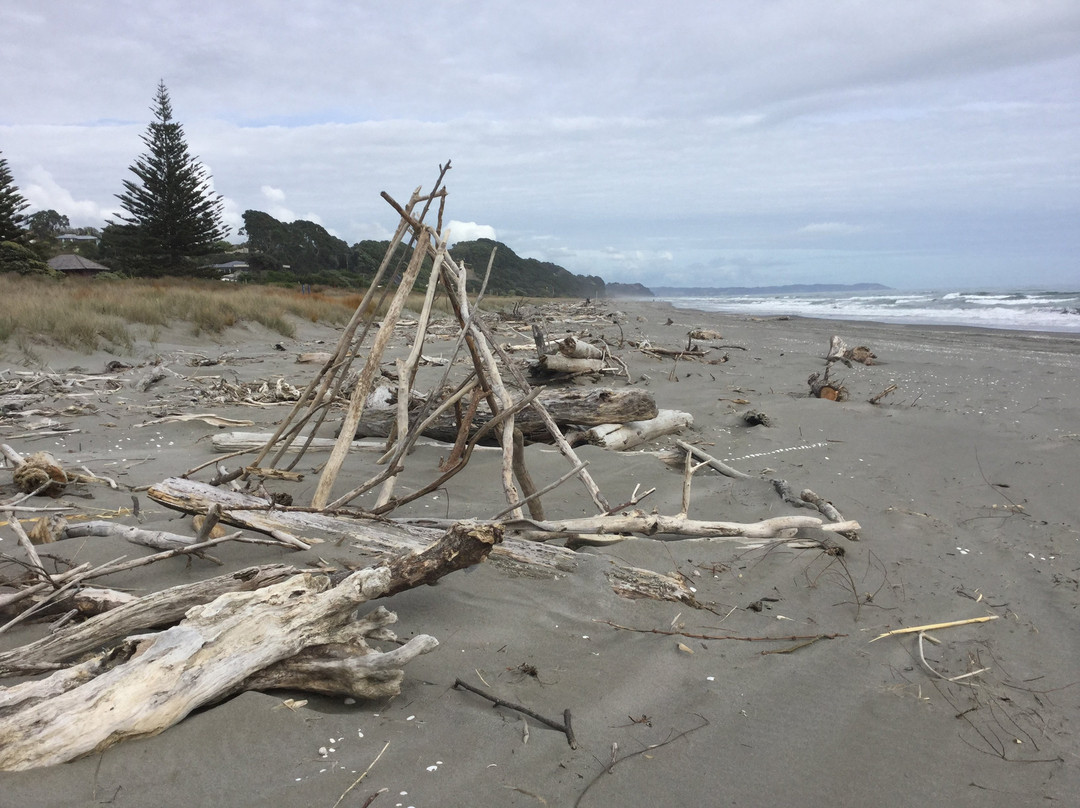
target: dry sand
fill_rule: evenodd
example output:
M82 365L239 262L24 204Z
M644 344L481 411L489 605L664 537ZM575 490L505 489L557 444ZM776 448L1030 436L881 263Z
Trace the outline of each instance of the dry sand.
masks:
M998 806L1073 804L1079 791L1080 517L1076 479L1080 446L1080 340L1076 336L726 316L620 301L623 337L679 348L693 326L720 330L705 361L728 357L722 364L651 359L625 345L617 353L662 407L692 412L696 425L682 436L754 477L738 481L704 470L694 477L691 518L745 521L798 512L777 497L771 478L812 489L862 525L862 542L846 543L846 565L817 551L746 547L744 543L635 538L604 549L585 549L579 571L553 580L507 574L487 564L392 598L399 636L432 633L442 645L408 665L402 694L379 704L313 697L298 711L280 707L289 693L248 693L194 715L156 737L128 742L72 763L0 776L0 806L332 806L370 765L370 772L339 804L391 806L915 805ZM131 486L149 485L211 458L210 427L200 421L136 426L173 412L213 412L270 429L288 410L198 402L191 381L172 376L143 393L97 389L85 414L54 417L77 432L60 437L27 437L34 418L0 420L0 439L24 453L43 449ZM212 346L175 329L123 356L38 352L52 370L97 373L113 358L139 363L161 356L177 374L247 380L285 377L302 388L316 368L293 363L297 353L334 345L337 332L306 323L294 341L258 329L236 328ZM610 502L625 501L637 485L658 490L641 505L668 515L679 511L682 477L649 451L614 453L586 447L581 454ZM488 517L502 506L495 453L479 453L450 486L403 511L451 518ZM706 609L615 596L601 573L608 558L691 578ZM838 369L852 397L840 403L808 398L806 377L820 368L832 334L876 352L880 364ZM987 667L969 686L937 679L922 666L913 634L868 642L891 629L986 615L1001 619L937 632L926 659L948 677ZM257 563L349 560L349 548L324 545L304 553L232 544L214 551L230 569ZM106 583L147 591L224 571L205 561L172 559ZM569 707L580 748L572 750L562 734L451 686L457 677L555 719ZM101 561L151 552L116 539L66 540L43 550L69 559ZM585 491L571 481L544 499L551 518L592 513ZM540 485L564 473L565 461L547 447L532 446L527 460ZM143 525L190 533L189 520L141 497ZM130 494L94 487L92 499L66 498L84 514L130 505ZM420 448L402 485L431 478L443 449ZM695 638L688 635L758 637L841 634L783 654L798 643ZM299 468L307 479L291 489L300 502L313 491L325 454L306 454ZM349 456L338 490L368 476L372 456ZM44 625L0 635L0 647L9 648L46 633ZM750 408L767 413L773 426L746 427L740 415ZM193 355L230 356L227 364L198 368L185 361ZM10 345L0 362L12 372L25 369ZM866 401L891 383L899 388L876 407ZM22 553L5 526L0 551ZM618 344L617 326L587 328ZM670 447L669 437L644 449Z

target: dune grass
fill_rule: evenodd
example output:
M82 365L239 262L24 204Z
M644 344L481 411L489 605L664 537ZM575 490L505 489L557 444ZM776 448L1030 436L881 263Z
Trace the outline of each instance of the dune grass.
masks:
M0 341L47 342L78 350L92 351L104 346L131 347L134 340L132 325L160 326L189 323L194 335L223 333L230 326L253 321L289 338L295 334L295 318L331 324L344 324L351 316L359 299L352 295L321 292L307 295L271 286L229 285L218 282L183 280L100 280L72 278L56 281L0 274Z
M354 290L321 289L305 295L296 290L268 286L179 279L145 279L105 280L74 278L55 280L29 278L10 274L0 274L0 343L14 342L20 346L51 344L88 352L103 348L131 349L137 336L133 326L163 327L188 323L194 335L219 335L231 326L255 322L283 336L294 337L297 320L343 326L352 316L364 296ZM510 308L521 300L489 298L483 308ZM424 296L418 292L408 296L407 309L419 312ZM435 310L447 313L452 309L442 295L436 299ZM385 310L388 300L373 307L376 317Z

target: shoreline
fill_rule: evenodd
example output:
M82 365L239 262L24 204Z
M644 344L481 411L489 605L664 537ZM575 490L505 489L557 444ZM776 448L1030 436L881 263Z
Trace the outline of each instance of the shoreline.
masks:
M551 578L512 575L490 563L389 599L401 638L428 632L442 645L406 666L402 695L375 703L279 692L247 693L191 716L156 737L126 742L72 763L0 775L0 787L14 805L53 806L324 805L330 807L369 765L370 773L349 795L355 805L385 787L372 806L733 804L1022 805L1067 799L1078 790L1080 687L1072 685L1080 646L1080 534L1073 487L1080 434L1080 336L971 327L937 327L696 311L658 300L597 302L624 319L570 327L604 339L630 373L577 384L647 389L659 406L691 412L695 425L679 436L752 476L738 481L703 469L692 478L690 518L747 521L800 513L776 495L774 479L811 489L862 525L861 542L843 542L843 559L780 545L654 537L581 550L578 570ZM44 448L133 486L158 482L214 457L209 438L220 430L201 422L156 422L163 412L213 412L270 430L288 409L222 404L195 395L219 377L233 384L282 377L301 388L317 369L294 362L297 354L334 345L337 328L306 323L290 341L259 327L232 328L210 344L174 327L120 357L136 364L161 356L175 373L147 391L95 389L93 410L49 416L78 432L50 438L10 438L30 431L26 419L3 419L0 440L25 453ZM638 508L670 515L681 509L683 474L657 457L675 441L669 436L623 453L582 446L581 455L610 502L624 502L636 486L657 488ZM214 549L226 567L171 558L108 583L144 592L258 563L356 563L356 553L329 542L302 553L232 543ZM466 472L399 514L457 519L490 516L502 507L498 452L475 453ZM614 561L684 578L707 607L616 596L603 576ZM822 369L832 333L877 353L877 364L838 369L851 395L842 403L809 398L806 377ZM451 687L457 677L551 717L570 707L580 748L572 751L563 735ZM924 667L914 635L868 641L888 630L991 614L993 622L938 631L924 650L930 667L949 678L988 666L972 685L942 680ZM82 562L150 552L109 537L60 541L46 550ZM680 349L690 327L719 330L703 359L659 360L630 347L633 341ZM550 519L586 515L592 503L573 481L543 497ZM547 446L528 446L528 465L539 486L565 473L567 464ZM94 374L116 355L102 351L84 357L37 346L52 371L76 365ZM143 499L142 521L121 515L122 523L185 532L191 521ZM413 454L403 488L430 477L446 450L424 445ZM71 499L82 512L131 507L130 493L93 489L91 500ZM306 479L292 487L299 503L313 490L324 455L311 454L298 467ZM373 456L349 455L340 489L370 473ZM838 635L810 645L715 638ZM0 635L2 650L48 630L37 624ZM193 355L232 355L233 361L201 369L184 364ZM749 408L769 414L773 426L748 426L741 417ZM0 552L19 553L9 528L1 528ZM890 383L899 389L875 406L866 400ZM297 711L281 707L285 698L308 699ZM393 339L398 352L409 347L405 331ZM554 337L566 326L555 320L545 325Z

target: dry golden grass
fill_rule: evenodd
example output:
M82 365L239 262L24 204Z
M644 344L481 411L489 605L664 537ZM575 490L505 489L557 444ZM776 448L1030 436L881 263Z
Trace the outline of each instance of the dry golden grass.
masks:
M306 295L295 290L266 286L177 279L137 280L101 280L78 278L55 280L29 278L11 274L0 274L0 343L14 341L21 347L44 343L90 352L105 347L131 348L134 341L132 325L157 327L189 323L194 335L216 335L239 323L256 322L288 338L295 335L295 319L341 326L349 320L364 297L354 290L322 289ZM488 297L483 304L484 310L511 310L525 299ZM376 296L369 315L382 316L388 306L389 297ZM410 295L405 307L415 313L421 309L424 296L418 292ZM435 312L452 313L450 303L441 292L435 299Z
M130 325L162 326L189 323L195 334L220 334L228 327L244 322L256 322L286 337L295 335L295 317L314 322L343 324L351 317L359 297L329 292L303 295L296 291L273 287L186 280L123 280L107 281L73 278L55 281L0 274L0 341L49 342L73 349L92 351L104 345L130 347L133 340Z

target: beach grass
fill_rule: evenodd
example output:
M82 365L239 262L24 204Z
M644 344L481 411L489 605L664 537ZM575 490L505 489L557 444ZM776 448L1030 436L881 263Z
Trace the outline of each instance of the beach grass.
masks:
M130 349L136 340L135 326L163 327L188 323L194 336L221 334L230 327L246 323L257 323L285 337L295 337L297 319L321 324L343 325L349 321L364 296L354 290L318 288L304 295L298 290L270 286L184 279L134 279L112 280L66 278L58 281L0 274L0 344L12 342L25 349L43 343L88 352L107 347ZM512 308L519 300L490 298L484 308ZM409 295L406 310L420 311L424 296L419 292ZM434 305L437 312L450 313L450 303L441 294ZM385 312L390 298L376 300L372 313L377 316Z

